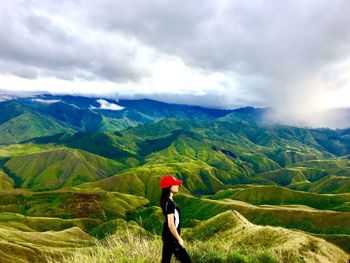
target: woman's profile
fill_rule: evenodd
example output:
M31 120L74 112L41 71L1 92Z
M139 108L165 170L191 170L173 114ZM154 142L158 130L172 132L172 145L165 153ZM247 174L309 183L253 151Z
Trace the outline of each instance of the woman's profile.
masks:
M180 210L178 206L173 199L173 194L178 192L179 186L183 184L183 180L177 180L174 176L170 175L164 175L160 180L160 185L162 189L162 194L160 200L160 205L162 209L165 220L163 227L162 236L163 245L162 254L162 263L169 263L173 253L180 262L192 262L185 248L184 247L184 243L180 235L181 228L180 227L181 222L180 219Z

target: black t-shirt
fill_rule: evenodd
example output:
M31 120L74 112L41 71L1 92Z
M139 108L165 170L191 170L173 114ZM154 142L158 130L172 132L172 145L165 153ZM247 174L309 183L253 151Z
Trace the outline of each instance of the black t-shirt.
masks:
M180 211L179 207L177 205L173 200L169 199L167 199L162 206L163 213L164 217L164 223L163 227L162 236L163 239L172 240L177 240L171 232L168 226L168 220L167 215L170 214L174 214L174 223L179 235L180 235L181 228Z

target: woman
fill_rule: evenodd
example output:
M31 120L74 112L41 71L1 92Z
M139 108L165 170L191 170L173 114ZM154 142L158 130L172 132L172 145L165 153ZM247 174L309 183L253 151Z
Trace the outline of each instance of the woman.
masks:
M173 194L178 192L179 186L183 184L183 180L177 180L174 176L168 175L164 175L160 180L160 185L162 189L162 193L160 201L160 205L162 209L165 220L163 227L162 236L163 245L162 254L162 263L169 263L173 253L180 262L191 262L189 255L184 247L184 243L180 235L180 210L176 203L174 202L173 198Z

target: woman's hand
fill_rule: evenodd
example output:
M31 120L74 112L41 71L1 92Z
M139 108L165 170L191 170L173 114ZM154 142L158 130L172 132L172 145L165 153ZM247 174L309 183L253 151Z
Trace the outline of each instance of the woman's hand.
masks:
M179 244L183 247L184 247L184 242L182 238L180 237L178 241Z

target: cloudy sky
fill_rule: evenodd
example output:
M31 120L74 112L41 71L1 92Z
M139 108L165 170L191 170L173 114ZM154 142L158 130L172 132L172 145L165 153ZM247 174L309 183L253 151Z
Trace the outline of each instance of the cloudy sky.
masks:
M84 94L115 98L150 98L171 102L200 105L221 108L235 108L250 105L260 107L270 106L278 110L284 118L291 116L296 119L317 122L323 122L314 117L315 112L334 107L350 107L350 0L320 0L260 1L190 0L182 1L140 0L58 1L38 1L0 0L0 89L2 93L20 92L43 92Z

